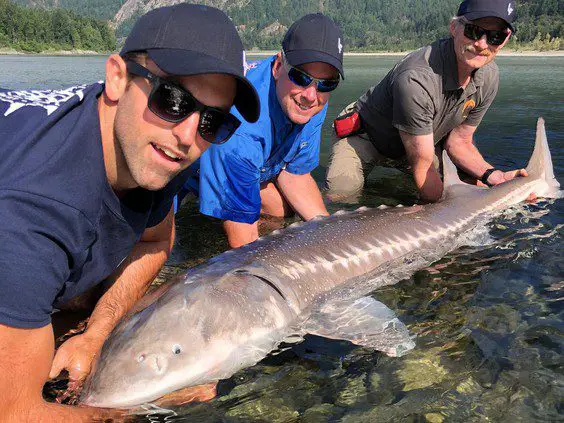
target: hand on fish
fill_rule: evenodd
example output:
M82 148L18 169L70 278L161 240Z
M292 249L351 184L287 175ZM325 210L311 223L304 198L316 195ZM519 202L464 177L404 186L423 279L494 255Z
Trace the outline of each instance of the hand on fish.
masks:
M64 393L57 395L57 401L61 402L70 397L80 392L84 381L90 372L94 361L101 350L104 340L91 336L87 332L74 336L63 343L56 352L48 378L54 378L58 376L62 370L67 370L69 375L69 383L68 388Z
M203 402L211 400L217 396L217 382L212 382L212 383L184 388L170 393L153 402L156 405L160 407L178 406L193 402Z
M517 170L512 170L504 172L502 171L497 171L493 172L488 180L489 183L494 186L511 180L517 177L525 177L529 176L525 169L515 169ZM532 203L536 202L537 198L535 194L531 193L526 201ZM478 185L483 185L480 181Z

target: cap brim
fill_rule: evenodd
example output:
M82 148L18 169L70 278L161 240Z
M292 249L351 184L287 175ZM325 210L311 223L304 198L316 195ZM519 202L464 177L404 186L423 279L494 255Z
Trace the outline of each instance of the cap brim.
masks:
M504 21L514 34L516 31L516 29L512 23L507 21L505 16L499 16L501 15L491 11L476 11L474 12L470 12L463 15L465 18L471 21L487 17L493 17L498 18Z
M308 63L315 62L321 62L326 63L336 68L344 81L345 77L342 62L337 58L333 56L326 53L314 50L293 50L295 51L284 52L286 58L289 64L293 66L297 66Z
M215 57L209 56L199 52L177 49L148 49L147 53L160 69L169 74L173 75L186 76L213 73L230 75L236 78L237 82L237 90L234 101L234 104L245 120L252 123L257 121L260 113L260 104L258 95L255 89L249 81L243 75L243 70L235 68L228 63Z

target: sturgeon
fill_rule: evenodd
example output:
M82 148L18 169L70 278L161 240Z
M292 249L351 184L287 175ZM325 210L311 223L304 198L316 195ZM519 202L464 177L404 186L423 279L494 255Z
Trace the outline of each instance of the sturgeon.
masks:
M168 290L146 308L121 322L107 340L81 395L81 402L92 407L129 408L150 402L172 391L228 378L239 370L257 363L289 335L311 333L335 339L342 339L395 356L401 355L415 346L407 329L386 306L366 295L378 287L395 282L438 259L460 244L461 235L486 221L495 212L525 200L532 192L541 197L557 198L562 194L554 175L543 119L538 120L535 148L527 168L528 175L488 189L462 183L451 160L444 154L444 195L440 202L423 206L371 209L361 208L353 212L337 212L331 216L293 225L281 231L277 231L241 248L223 253L182 275L168 286Z

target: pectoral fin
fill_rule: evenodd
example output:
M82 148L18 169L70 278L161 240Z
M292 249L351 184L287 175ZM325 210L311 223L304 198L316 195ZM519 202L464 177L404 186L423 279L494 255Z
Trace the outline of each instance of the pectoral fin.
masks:
M333 301L325 304L318 310L313 313L303 326L305 332L329 338L346 340L361 346L381 351L390 356L400 356L412 349L415 345L405 325L398 319L393 311L380 302L370 297L364 297L356 300L343 300Z

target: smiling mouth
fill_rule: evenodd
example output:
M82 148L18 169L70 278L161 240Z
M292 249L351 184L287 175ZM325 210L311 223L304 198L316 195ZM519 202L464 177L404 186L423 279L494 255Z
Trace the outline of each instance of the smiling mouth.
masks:
M297 105L299 109L303 111L307 111L311 109L314 106L305 106L301 104L296 100L294 99L295 104Z
M179 162L182 161L182 158L175 155L174 153L167 149L163 147L162 147L155 145L157 144L151 143L152 147L162 156L163 156L167 159L175 162Z

